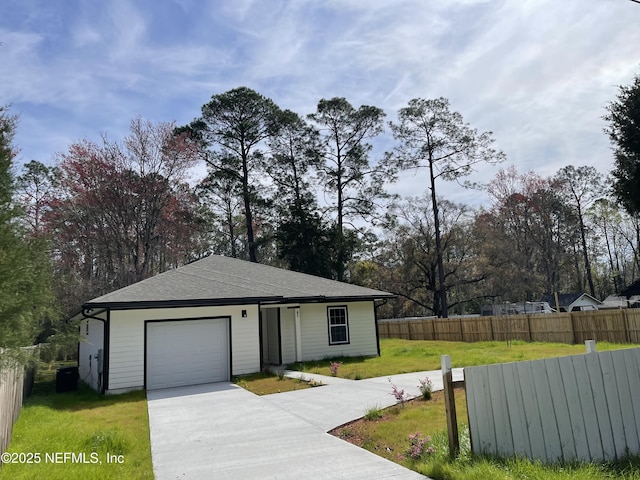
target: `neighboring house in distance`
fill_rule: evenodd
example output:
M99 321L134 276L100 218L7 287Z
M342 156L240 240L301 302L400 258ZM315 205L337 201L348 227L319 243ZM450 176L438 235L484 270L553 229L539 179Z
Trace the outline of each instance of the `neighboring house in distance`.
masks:
M231 376L257 372L267 365L275 365L340 356L379 356L379 341L376 318L376 301L394 298L394 294L232 258L213 255L86 302L77 316L80 320L79 369L80 378L93 388L104 393L115 393L138 389L154 389L230 380Z
M588 294L583 292L583 293L558 294L559 312L586 311L590 311L597 310L602 303L602 302L593 297ZM544 295L541 300L541 301L549 303L551 307L556 308L556 301L554 295Z

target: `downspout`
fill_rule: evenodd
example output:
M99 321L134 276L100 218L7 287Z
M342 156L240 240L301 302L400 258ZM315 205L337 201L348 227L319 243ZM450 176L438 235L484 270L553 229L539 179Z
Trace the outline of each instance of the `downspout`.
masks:
M109 336L109 328L110 310L109 308L105 308L93 314L89 313L94 309L83 306L81 312L83 319L94 319L103 322L103 373L98 375L98 383L100 391L99 393L104 394L106 390L106 383L103 379L108 379L108 348L109 344L108 340ZM105 319L95 316L105 312L107 313L107 318Z
M374 302L374 317L376 337L377 349L377 353L379 357L381 353L380 344L379 330L378 321L378 308L387 304L388 303L387 299L382 299L382 303L376 304L375 299Z

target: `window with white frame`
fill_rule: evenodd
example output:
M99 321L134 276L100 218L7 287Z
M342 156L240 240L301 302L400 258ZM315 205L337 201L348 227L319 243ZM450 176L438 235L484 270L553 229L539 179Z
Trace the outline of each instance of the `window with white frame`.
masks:
M338 344L344 344L349 343L349 336L348 323L347 306L337 306L335 307L328 307L327 312L328 316L329 338L329 345Z

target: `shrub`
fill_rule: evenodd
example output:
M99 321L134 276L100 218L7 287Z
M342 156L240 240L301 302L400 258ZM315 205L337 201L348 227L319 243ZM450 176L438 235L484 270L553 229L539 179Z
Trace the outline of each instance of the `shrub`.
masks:
M417 432L408 436L409 442L409 446L403 453L398 455L399 460L411 459L412 460L419 460L425 456L435 453L435 449L431 444L431 436L424 436L419 432Z
M418 387L424 400L430 400L432 397L432 384L431 380L427 377L426 376L424 380L419 380L419 384Z
M405 394L404 389L399 389L395 384L391 383L391 378L387 379L391 384L392 390L391 394L395 397L397 403L400 403L402 407L404 407L404 403L408 398L409 397Z

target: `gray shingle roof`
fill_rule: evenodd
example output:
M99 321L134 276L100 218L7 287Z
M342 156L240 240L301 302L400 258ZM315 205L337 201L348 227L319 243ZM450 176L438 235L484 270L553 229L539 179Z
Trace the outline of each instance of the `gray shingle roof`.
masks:
M219 304L233 304L258 301L267 302L303 302L327 300L372 299L391 298L394 294L296 272L222 256L212 255L195 262L155 276L89 301L86 306L110 305L172 303Z

